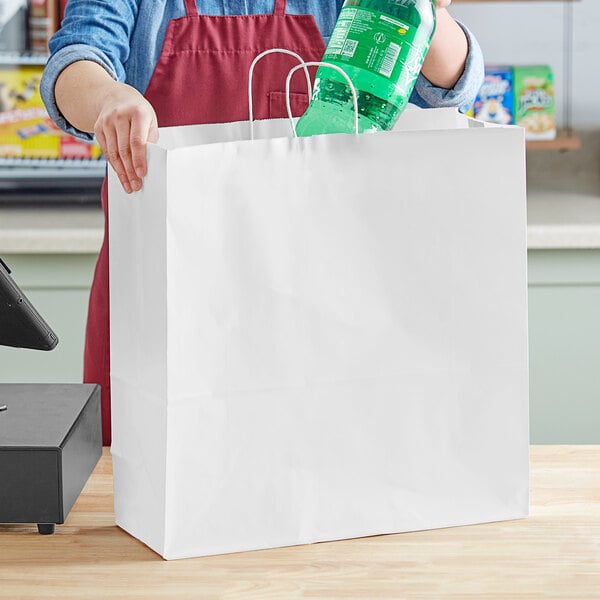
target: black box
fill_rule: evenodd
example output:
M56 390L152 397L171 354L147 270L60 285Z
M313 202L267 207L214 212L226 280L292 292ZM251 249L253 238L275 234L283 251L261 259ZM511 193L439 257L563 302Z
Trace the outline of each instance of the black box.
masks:
M89 384L0 384L0 523L37 523L40 533L53 533L55 524L63 523L98 461L102 451L100 400L100 386Z

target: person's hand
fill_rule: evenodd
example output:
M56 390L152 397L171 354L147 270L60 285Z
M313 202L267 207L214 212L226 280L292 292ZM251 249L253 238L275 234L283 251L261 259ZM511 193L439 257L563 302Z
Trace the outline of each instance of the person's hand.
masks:
M446 8L451 4L452 0L435 0L435 3L436 9Z
M143 178L147 172L146 155L146 142L156 142L158 138L157 118L154 110L148 101L137 90L126 84L115 82L104 98L93 130L105 157L116 173L126 193L141 190Z

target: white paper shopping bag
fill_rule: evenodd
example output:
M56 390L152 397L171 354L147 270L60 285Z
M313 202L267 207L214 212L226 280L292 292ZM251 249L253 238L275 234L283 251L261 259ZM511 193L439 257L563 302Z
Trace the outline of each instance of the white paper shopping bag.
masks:
M110 244L112 404L116 523L168 559L518 518L528 513L528 408L524 135L520 128L482 125L448 109L406 110L394 132L292 139L286 120L257 122L255 140L248 140L248 122L162 129L159 143L148 148L149 168L142 192L127 197L113 173L110 180Z

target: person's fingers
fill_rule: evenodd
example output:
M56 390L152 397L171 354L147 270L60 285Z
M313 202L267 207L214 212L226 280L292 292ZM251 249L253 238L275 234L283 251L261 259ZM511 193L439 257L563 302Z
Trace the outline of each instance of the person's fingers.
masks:
M149 134L148 141L155 143L158 142L159 137L158 126L155 116L152 121L152 122Z
M156 116L152 107L141 94L126 84L115 84L113 91L106 97L100 114L94 128L97 139L107 160L113 168L127 193L141 189L142 181L147 169L146 160L146 144L148 140L157 141L158 136Z
M131 123L130 136L130 144L132 160L132 164L135 175L140 181L145 176L147 171L146 154L146 141L157 141L154 139L150 139L153 129L154 115L152 110L146 107L142 106L134 112Z
M97 122L94 130L96 142L98 143L102 151L106 158L106 138L104 134L104 131L99 127Z
M104 155L106 159L110 164L118 177L124 189L127 193L131 193L132 190L127 173L120 156L118 148L118 143L117 134L114 127L109 126L105 128L98 128L96 132L96 138L102 149Z
M124 114L117 117L115 130L117 141L117 146L119 157L124 167L126 176L128 180L130 188L134 191L138 191L141 187L141 181L137 176L133 165L131 143L130 144L131 130L131 123L129 115Z

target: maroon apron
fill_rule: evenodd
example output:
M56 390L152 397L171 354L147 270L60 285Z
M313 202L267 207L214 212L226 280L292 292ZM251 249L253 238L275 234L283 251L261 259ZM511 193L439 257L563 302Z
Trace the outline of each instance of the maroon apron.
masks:
M247 80L250 64L259 53L272 48L284 48L295 52L307 61L320 61L324 53L325 47L313 15L286 15L286 0L276 0L273 14L230 16L211 16L199 14L195 0L185 0L186 16L169 21L162 50L145 95L156 111L159 127L248 120ZM108 263L108 220L107 188L105 180L101 196L105 219L105 237L97 262L90 296L84 355L84 382L100 383L102 390L103 445L109 445L111 440ZM285 76L298 60L283 54L274 54L266 57L256 65L253 81L254 115L256 119L285 117ZM294 115L299 116L307 108L306 81L299 75L292 86L291 102Z

